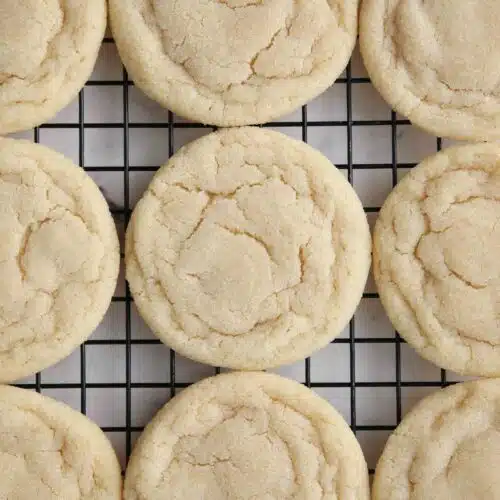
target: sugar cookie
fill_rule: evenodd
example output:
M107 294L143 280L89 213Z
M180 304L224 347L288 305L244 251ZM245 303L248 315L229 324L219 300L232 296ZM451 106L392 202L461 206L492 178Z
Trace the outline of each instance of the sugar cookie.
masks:
M500 232L500 145L482 144L451 148L429 158L415 168L398 184L383 206L374 232L374 273L383 305L397 330L421 355L441 367L465 374L491 376L500 374Z
M135 209L127 232L126 251L127 277L138 309L153 331L166 343L184 355L209 364L245 369L261 369L302 359L332 340L348 323L362 295L370 264L371 243L367 221L361 203L345 178L326 158L309 146L277 132L255 128L221 130L204 137L181 149L157 174Z
M357 30L359 0L110 0L110 21L119 52L134 82L149 96L178 114L193 120L220 126L248 125L266 122L293 111L328 88L345 68L355 45Z
M373 488L372 500L500 500L500 478L495 467L500 453L500 433L498 428L500 395L500 381L496 379L459 384L437 392L421 401L404 419L390 438L377 466Z
M50 119L76 96L89 77L95 64L106 26L106 0L1 0L0 5L0 135L34 127Z
M126 474L124 494L125 500L209 499L214 500L232 499L249 500L254 499L369 500L368 473L361 449L346 422L329 404L307 388L298 383L275 375L258 372L243 373L239 372L212 377L189 387L163 407L142 434L132 454Z
M32 391L6 386L0 386L0 471L2 471L0 483L0 498L22 500L122 500L121 472L120 467L112 446L101 430L86 417L67 406Z
M119 247L115 226L106 202L94 182L83 170L61 155L42 146L23 141L0 139L0 276L2 284L0 288L0 381L12 381L43 369L65 357L91 334L106 312L116 285L119 265Z
M500 15L500 3L496 0L441 0L425 1L403 0L363 0L360 17L360 45L364 61L372 82L389 104L415 124L436 135L472 140L500 140L500 66L497 61L500 50L500 31L497 26Z

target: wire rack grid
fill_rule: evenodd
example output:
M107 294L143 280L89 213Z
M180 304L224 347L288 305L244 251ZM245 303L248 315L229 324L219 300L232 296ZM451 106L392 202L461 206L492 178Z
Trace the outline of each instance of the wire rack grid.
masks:
M112 39L108 37L104 42L94 73L76 100L53 120L31 131L13 136L32 139L62 152L84 168L103 189L112 209L122 241L125 228L134 205L156 170L183 144L213 129L182 120L147 99L130 81L120 62ZM140 320L122 273L111 306L103 322L89 340L68 358L57 365L18 383L22 387L33 389L63 401L92 418L102 427L114 445L124 467L137 436L159 407L189 384L221 371L186 360L161 344ZM302 382L331 402L344 416L359 439L372 472L386 439L408 409L423 396L441 386L459 379L421 360L393 330L381 307L373 282L370 278L360 306L344 333L326 348L302 362L276 370L281 374ZM328 91L307 106L278 122L266 125L307 142L324 153L343 171L360 196L371 225L385 198L402 174L426 156L445 146L446 142L423 133L388 108L372 87L356 51L346 71Z

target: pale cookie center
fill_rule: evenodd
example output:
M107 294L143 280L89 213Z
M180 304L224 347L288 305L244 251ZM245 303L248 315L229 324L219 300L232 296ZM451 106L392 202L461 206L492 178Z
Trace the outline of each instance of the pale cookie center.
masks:
M431 225L431 231L421 237L416 249L415 254L430 277L423 289L427 299L432 306L439 320L445 325L454 329L463 337L486 341L500 343L500 263L497 252L500 240L500 202L479 197L473 197L469 200L452 204L438 216L434 214L428 215Z
M189 486L183 485L185 498L196 498L201 486L210 491L214 498L237 498L241 499L268 498L292 498L295 487L295 476L293 459L288 446L273 429L268 415L264 410L253 408L244 408L232 410L224 410L229 416L205 434L181 437L174 449L174 457L168 471L168 484L175 489L176 478L190 477Z
M497 202L482 200L469 202L459 205L454 208L455 221L449 228L423 236L417 249L418 254L423 257L429 268L435 272L440 278L445 279L451 274L466 285L476 289L482 289L498 282L500 274L500 261L492 250L496 247L500 237L500 228Z
M498 461L498 451L500 447L500 433L492 429L464 441L458 446L446 468L446 473L439 476L433 482L426 494L433 493L438 498L449 498L455 500L485 499L500 500L500 478L495 466ZM429 496L417 496L416 500L429 498Z
M36 71L47 56L50 43L62 28L64 17L59 0L1 0L0 5L0 84L10 78L15 77L22 79L28 78Z
M185 241L179 242L179 253L175 263L157 263L161 284L185 329L200 337L213 332L234 336L248 334L263 325L267 329L274 323L296 318L300 327L316 325L323 321L332 291L332 268L335 258L333 250L331 220L321 215L309 198L299 197L291 187L277 179L270 179L260 184L242 187L228 198L214 195L192 219L193 228L182 229L190 234ZM187 217L186 203L180 203L178 213L171 207L169 217ZM193 209L199 194L195 192L191 196Z
M397 47L396 56L401 56L414 77L419 78L422 71L434 70L438 80L452 91L475 91L495 93L500 80L500 66L497 61L500 50L500 32L497 21L500 17L500 2L496 0L444 0L430 1L400 0L395 10L394 19L395 32L392 39Z
M68 329L81 322L86 310L92 302L91 291L93 286L101 277L105 249L99 236L92 231L92 227L79 215L75 199L58 187L53 180L35 166L31 167L29 160L23 159L27 168L20 174L0 175L0 233L6 236L0 240L0 271L4 284L0 289L0 353L7 352L14 348L58 334L62 324Z
M151 14L157 26L165 53L176 63L182 66L191 78L198 84L218 93L229 90L232 86L246 83L251 77L276 78L285 78L307 74L313 69L315 45L328 30L333 31L333 14L326 0L309 0L305 2L294 0L184 0L177 2L165 2L161 0L149 0L152 8Z
M263 302L274 292L270 258L263 244L250 234L242 233L214 224L202 223L189 248L180 254L179 267L188 277L195 281L194 285L202 290L202 297L190 294L187 299L194 312L198 309L197 305L205 297L211 304L204 309L203 320L215 330L227 332L228 323L235 325L227 333L244 333L253 327L259 315Z
M84 267L88 256L86 252L81 252L81 248L92 248L93 237L81 219L67 212L60 220L48 220L44 222L35 230L28 229L27 234L24 253L20 259L21 268L24 272L25 279L35 288L50 292L54 291L70 279ZM95 264L89 263L89 271L95 273L98 268ZM100 260L103 255L95 255Z
M68 498L79 499L84 497L78 483L84 477L78 477L79 470L83 471L93 464L84 456L79 456L77 469L73 469L71 461L74 450L70 447L70 442L61 430L51 428L33 411L15 408L9 409L3 408L0 412L0 421L2 432L0 443L0 470L9 472L3 473L0 485L0 498L37 498L41 499ZM91 488L86 487L90 493L93 487L91 482Z

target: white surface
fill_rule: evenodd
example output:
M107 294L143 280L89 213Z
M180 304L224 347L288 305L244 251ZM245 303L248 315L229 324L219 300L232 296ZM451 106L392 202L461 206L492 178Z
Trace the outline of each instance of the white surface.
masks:
M316 391L331 402L351 422L351 390L356 400L356 430L369 464L373 468L390 431L389 427L397 424L396 349L393 330L377 298L364 298L355 316L355 384L362 384L350 387L351 361L348 328L341 337L343 343L334 343L311 357L310 364L311 383L336 383L341 387L316 387ZM365 206L370 208L369 220L372 225L377 217L375 212L392 188L391 125L363 125L363 121L390 120L391 111L369 83L352 83L352 117L356 122L352 130L353 183ZM86 373L86 414L103 427L124 427L126 423L126 304L115 301L91 340L120 340L124 345L89 345L85 347ZM122 85L102 86L88 85L84 91L85 140L84 167L108 167L108 172L89 172L115 205L124 207L124 164L123 89ZM170 351L162 345L131 345L131 422L134 427L142 427L170 397L170 389L152 386L170 382ZM157 167L168 159L169 137L167 128L134 128L134 124L167 123L169 114L133 87L129 87L129 114L130 128L128 157L131 167ZM440 383L440 370L421 359L407 345L401 344L401 406L404 413L417 401L435 388L406 386L419 381ZM43 388L42 392L81 410L81 354L79 349L72 356L41 374L41 384L74 384L65 388ZM74 128L40 128L40 142L62 152L78 163L80 157L78 120L79 108L77 100L50 122L58 125L74 124ZM307 141L343 169L347 166L347 125L318 126L309 124ZM436 150L437 140L409 125L397 125L397 159L403 163L416 163ZM337 82L331 89L308 106L308 121L347 121L347 84ZM92 80L122 80L122 69L113 44L103 46ZM213 374L215 369L176 356L176 383L190 383ZM145 189L154 172L133 170L130 174L129 194L131 208ZM205 127L174 130L174 151L184 144L211 131ZM154 338L131 304L131 336L133 340ZM122 429L107 433L125 465L126 432ZM306 377L305 362L276 370L282 374L305 383ZM352 64L352 77L365 77L366 73L356 51ZM273 128L300 139L302 127L281 127L277 124ZM115 297L125 297L125 285L122 273ZM299 111L281 121L300 121L302 115ZM106 122L118 124L117 128L93 127ZM362 383L379 382L381 387L363 387ZM365 292L375 293L371 277ZM34 139L33 131L15 136ZM114 388L98 387L103 384L120 384ZM367 430L365 426L381 426L381 430ZM387 343L373 343L374 338L385 339ZM151 387L132 387L137 382ZM377 168L367 169L365 164L375 164ZM175 118L175 123L185 123L183 119ZM398 177L408 169L400 168ZM34 377L22 382L34 383ZM118 229L123 236L123 222ZM451 373L447 380L457 380ZM133 431L132 440L139 434Z

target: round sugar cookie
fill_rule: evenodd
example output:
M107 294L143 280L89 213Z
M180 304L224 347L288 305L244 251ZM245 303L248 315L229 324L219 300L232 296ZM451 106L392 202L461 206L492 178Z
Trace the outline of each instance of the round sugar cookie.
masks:
M497 61L500 50L500 32L497 21L500 17L500 3L496 0L440 0L426 1L404 0L363 0L360 15L360 46L365 65L373 84L392 107L415 124L436 135L476 141L500 140L500 66Z
M347 64L356 42L359 0L110 0L110 19L114 37L122 59L134 82L150 97L176 113L192 120L223 127L263 123L292 112L327 89L343 71Z
M370 264L371 241L367 221L360 201L343 175L323 156L309 146L277 132L255 128L222 130L203 137L180 150L156 175L134 211L127 231L126 244L127 279L139 311L152 330L167 344L182 354L201 362L238 369L262 369L302 359L329 342L341 332L351 318L362 295Z
M0 138L0 278L0 381L12 381L41 370L65 357L91 334L103 317L108 307L116 285L119 265L119 246L115 226L106 202L95 183L83 170L61 155L42 146L25 141Z
M122 494L121 469L112 446L102 431L86 417L71 408L48 397L26 390L8 386L0 386L0 471L2 471L0 483L0 498L22 500L121 500Z
M490 376L500 375L500 222L500 146L493 144L480 144L451 148L425 160L400 181L383 206L374 231L374 273L383 305L397 330L421 355L441 367L464 374Z
M329 404L309 389L298 383L275 375L261 372L239 372L208 378L186 389L163 407L147 427L134 448L126 474L124 493L125 500L154 500L206 498L212 500L234 499L247 500L255 499L368 500L369 495L367 467L360 447L346 422Z
M500 500L500 478L494 466L500 454L500 380L493 379L459 384L440 390L421 401L404 419L389 439L376 468L372 496L372 500Z
M76 96L89 77L95 64L106 26L106 0L1 0L0 5L0 135L35 127L50 119Z

